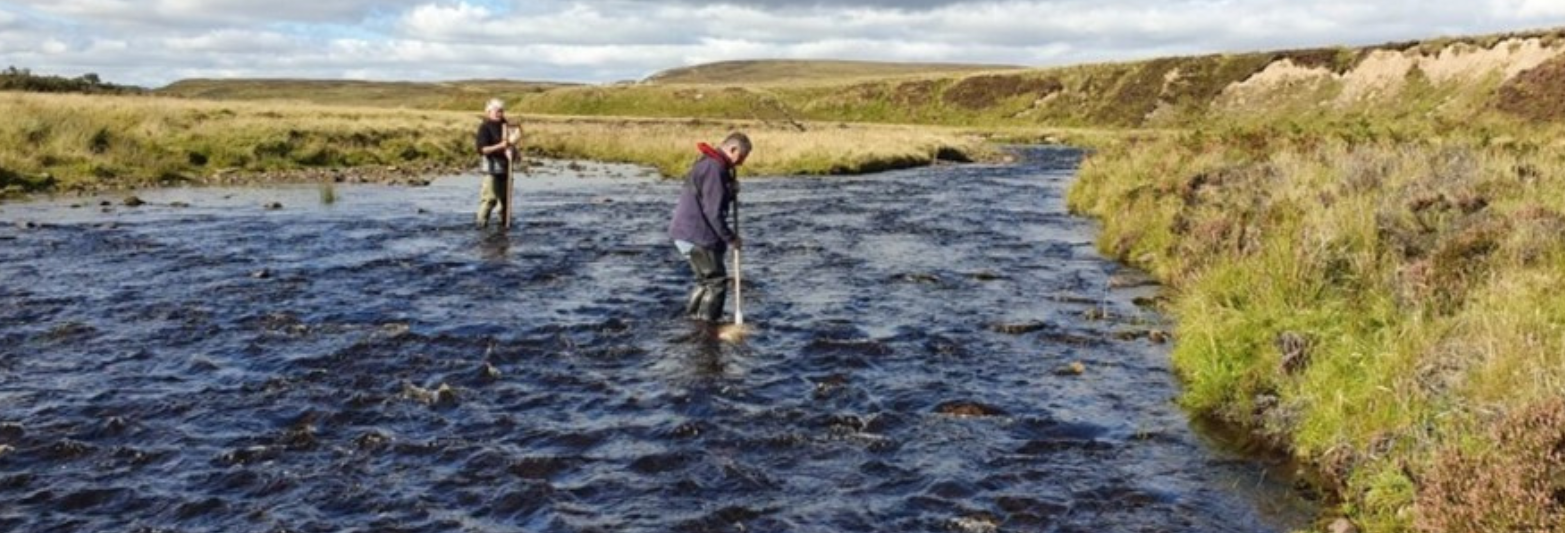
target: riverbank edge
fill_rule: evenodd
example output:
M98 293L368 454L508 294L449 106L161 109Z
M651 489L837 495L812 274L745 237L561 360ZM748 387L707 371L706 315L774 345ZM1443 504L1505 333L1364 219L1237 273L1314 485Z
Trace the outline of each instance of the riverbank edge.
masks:
M1565 160L1550 154L1547 136L1431 135L1393 125L1367 136L1345 128L1298 131L1263 125L1188 132L1163 138L1102 145L1084 161L1067 197L1071 212L1100 221L1098 248L1106 256L1150 273L1164 285L1163 310L1177 326L1172 364L1184 387L1179 401L1193 416L1243 428L1258 447L1288 453L1329 506L1315 527L1323 531L1407 532L1412 531L1470 532L1512 529L1562 531L1565 427L1547 421L1565 419L1565 401L1549 399L1562 374L1551 362L1560 359L1565 308L1556 297L1565 269L1565 203L1557 193Z

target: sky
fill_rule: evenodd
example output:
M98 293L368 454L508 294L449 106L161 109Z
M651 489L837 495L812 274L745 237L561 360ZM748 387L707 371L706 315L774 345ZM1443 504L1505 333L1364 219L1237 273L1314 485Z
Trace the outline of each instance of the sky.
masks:
M605 83L641 79L665 69L724 60L777 58L976 63L1042 67L1182 55L1348 45L1565 27L1565 0L1353 0L605 0L0 0L0 65L71 77L92 73L109 82L156 88L184 78L301 78L423 81L501 79Z

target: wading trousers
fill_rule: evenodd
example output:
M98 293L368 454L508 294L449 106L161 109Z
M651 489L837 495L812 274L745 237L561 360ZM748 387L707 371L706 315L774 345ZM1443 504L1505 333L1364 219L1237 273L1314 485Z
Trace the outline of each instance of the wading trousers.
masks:
M482 186L476 220L478 226L483 227L487 226L490 220L492 211L496 208L509 200L505 190L507 174L487 174L482 178ZM516 216L513 211L512 216Z
M692 268L696 283L688 298L685 312L691 318L715 323L722 317L729 280L720 252L697 246L692 248L686 256Z

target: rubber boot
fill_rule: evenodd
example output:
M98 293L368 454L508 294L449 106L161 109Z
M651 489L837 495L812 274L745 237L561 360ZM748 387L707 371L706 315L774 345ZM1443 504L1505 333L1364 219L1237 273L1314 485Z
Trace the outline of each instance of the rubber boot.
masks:
M705 290L701 301L700 318L708 322L717 323L722 317L724 308L726 301L726 286L720 284L718 285L710 285L704 286Z
M706 291L706 287L702 285L697 285L690 291L685 308L685 316L694 319L700 318L701 304Z
M706 248L696 247L687 254L698 288L693 290L687 308L694 304L693 318L713 322L721 318L726 292L727 275L719 253Z

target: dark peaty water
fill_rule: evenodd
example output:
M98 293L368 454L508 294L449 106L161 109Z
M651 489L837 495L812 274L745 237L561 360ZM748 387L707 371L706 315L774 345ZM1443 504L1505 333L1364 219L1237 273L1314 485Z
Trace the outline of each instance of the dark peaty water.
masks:
M746 180L743 195L745 314L754 331L745 344L725 345L678 317L689 274L663 233L679 183L624 176L620 167L588 167L586 179L561 171L522 183L519 226L507 237L470 228L477 178L446 178L429 188L341 187L327 206L315 188L171 190L146 192L147 206L111 210L47 202L2 206L0 233L0 531L429 531L1052 531L1284 531L1308 521L1308 510L1265 467L1207 445L1171 400L1178 393L1165 350L1139 333L1167 326L1130 302L1153 289L1109 290L1118 267L1094 254L1091 223L1066 215L1061 197L1080 155L1072 150L1035 148L1018 165L941 167L854 178Z

